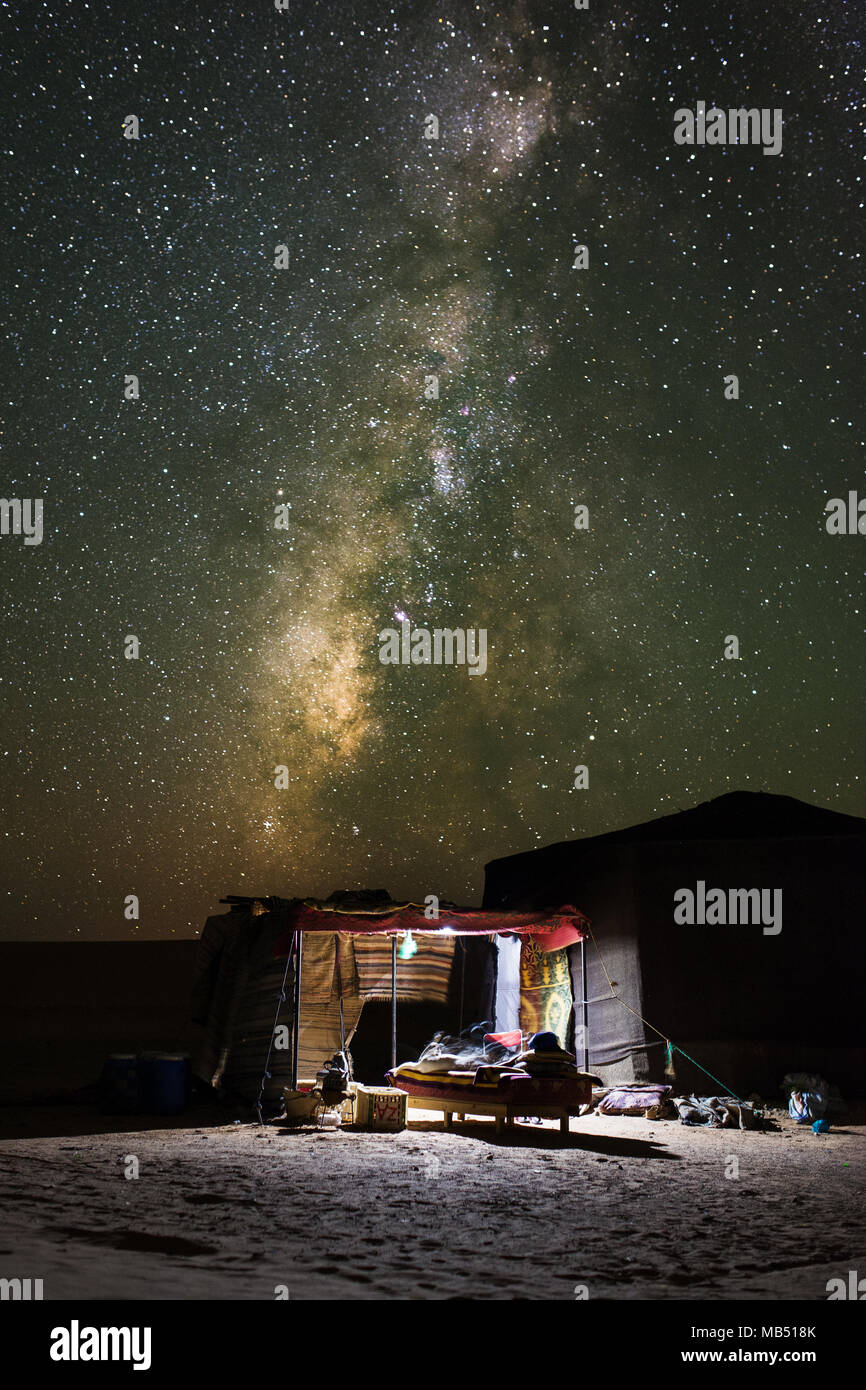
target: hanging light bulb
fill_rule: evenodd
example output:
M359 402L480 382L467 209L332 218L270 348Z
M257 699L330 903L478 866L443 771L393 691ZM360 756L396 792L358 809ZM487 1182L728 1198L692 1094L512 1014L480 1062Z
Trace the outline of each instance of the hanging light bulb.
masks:
M399 956L401 960L410 960L417 952L418 946L412 935L411 931L407 931L405 935L399 951Z

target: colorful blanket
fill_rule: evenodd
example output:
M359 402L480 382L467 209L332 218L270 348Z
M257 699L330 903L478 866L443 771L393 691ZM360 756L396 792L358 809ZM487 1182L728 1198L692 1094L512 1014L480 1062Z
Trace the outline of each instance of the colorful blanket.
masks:
M566 1043L573 1002L568 954L566 949L544 951L536 941L524 939L521 945L520 962L520 1023L524 1033L553 1032L562 1046Z
M397 960L397 996L400 1001L433 1002L443 1004L447 1003L455 946L455 936L417 938L418 952L408 961ZM392 953L391 938L386 936L360 935L354 938L354 954L360 995L364 998L391 999Z
M478 1101L502 1103L517 1108L517 1114L530 1114L537 1107L560 1107L574 1113L591 1100L593 1078L580 1072L571 1078L532 1077L524 1073L505 1072L491 1076L495 1069L489 1068L479 1069L492 1079L476 1080L476 1073L453 1071L443 1075L415 1071L413 1064L405 1064L387 1073L389 1083L406 1091L412 1096L443 1100L455 1100L455 1109L462 1103L470 1110L473 1097Z

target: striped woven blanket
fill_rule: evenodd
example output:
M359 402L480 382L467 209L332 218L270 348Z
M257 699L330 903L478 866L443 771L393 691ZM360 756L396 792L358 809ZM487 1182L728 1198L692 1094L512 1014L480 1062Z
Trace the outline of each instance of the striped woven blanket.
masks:
M405 1001L447 1003L456 938L447 936L442 938L417 938L418 951L409 961L397 959L397 998ZM391 999L392 953L391 939L386 936L367 935L354 937L354 950L359 992L364 999L378 998Z

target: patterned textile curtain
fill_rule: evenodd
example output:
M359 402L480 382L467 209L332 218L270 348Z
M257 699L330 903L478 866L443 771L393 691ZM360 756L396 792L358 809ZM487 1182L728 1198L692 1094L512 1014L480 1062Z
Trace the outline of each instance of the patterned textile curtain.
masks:
M566 1046L573 999L567 948L545 952L532 938L524 938L521 944L520 961L520 1025L525 1034L546 1031L555 1033L562 1048Z

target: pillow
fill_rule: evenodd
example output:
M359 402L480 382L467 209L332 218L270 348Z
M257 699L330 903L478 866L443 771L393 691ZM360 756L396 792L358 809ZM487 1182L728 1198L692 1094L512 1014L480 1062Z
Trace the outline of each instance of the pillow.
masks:
M497 1033L485 1033L483 1041L486 1043L492 1042L509 1049L520 1049L522 1042L522 1035L520 1029Z
M669 1095L672 1088L668 1085L649 1083L643 1084L635 1083L612 1088L598 1104L597 1109L599 1114L630 1116L646 1116L648 1111L663 1105ZM662 1118L658 1113L646 1118Z

